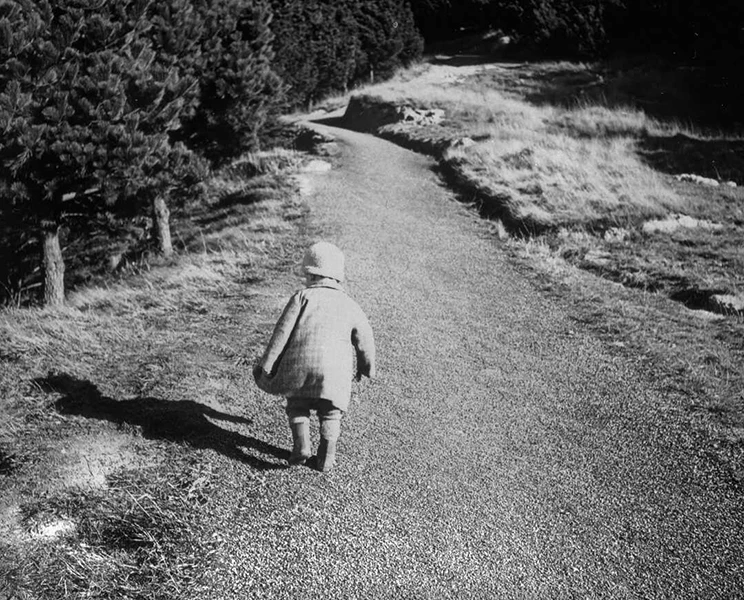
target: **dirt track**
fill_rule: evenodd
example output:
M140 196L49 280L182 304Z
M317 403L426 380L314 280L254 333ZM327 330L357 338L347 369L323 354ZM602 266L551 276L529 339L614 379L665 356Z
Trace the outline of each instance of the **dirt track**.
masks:
M200 598L721 598L744 597L744 503L739 492L699 448L699 441L681 425L673 400L630 358L602 345L510 264L486 225L465 210L440 185L428 159L366 135L318 126L337 137L343 148L333 172L312 176L311 216L347 254L349 290L367 312L377 335L380 378L361 388L343 425L338 469L327 477L306 468L257 471L253 466L215 457L225 491L214 510L224 527L206 587L193 592ZM252 434L278 446L290 444L279 404L274 402L275 416L255 416Z

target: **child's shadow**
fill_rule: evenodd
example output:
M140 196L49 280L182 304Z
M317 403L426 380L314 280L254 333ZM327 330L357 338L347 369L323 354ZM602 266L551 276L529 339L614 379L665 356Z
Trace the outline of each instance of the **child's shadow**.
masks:
M261 470L285 468L285 464L266 461L243 452L240 448L249 448L285 461L289 459L289 451L245 435L218 427L208 419L213 419L236 423L250 424L251 420L221 412L193 401L170 401L153 398L137 398L126 400L118 400L104 396L93 383L63 374L50 374L44 378L34 380L45 391L61 392L64 396L56 402L55 406L60 413L104 420L119 424L125 423L140 427L145 438L187 443L196 448L211 448L230 458L239 460Z

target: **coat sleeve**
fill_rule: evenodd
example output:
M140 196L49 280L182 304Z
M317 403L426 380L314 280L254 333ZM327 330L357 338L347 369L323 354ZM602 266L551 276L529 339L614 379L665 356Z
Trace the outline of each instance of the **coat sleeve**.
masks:
M289 341L301 312L301 293L296 293L290 299L285 307L281 316L276 324L270 341L262 357L257 366L263 369L264 372L270 376L274 375L279 365L280 360Z
M375 356L375 347L373 333L367 317L360 309L356 325L352 331L352 341L356 354L357 374L357 378L363 375L373 379L376 375Z

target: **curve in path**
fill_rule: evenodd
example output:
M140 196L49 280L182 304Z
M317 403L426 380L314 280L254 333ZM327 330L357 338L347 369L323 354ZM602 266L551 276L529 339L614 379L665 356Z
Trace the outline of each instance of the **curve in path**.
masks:
M674 403L633 360L610 350L575 323L510 264L483 222L459 205L437 179L429 159L366 135L318 126L337 137L343 148L337 170L315 177L312 215L332 239L346 251L349 276L348 289L370 316L378 343L380 379L362 388L344 421L339 468L326 477L307 469L271 471L249 477L244 466L227 463L222 511L226 528L208 582L212 598L728 598L744 596L744 507L740 493L706 456L673 407Z

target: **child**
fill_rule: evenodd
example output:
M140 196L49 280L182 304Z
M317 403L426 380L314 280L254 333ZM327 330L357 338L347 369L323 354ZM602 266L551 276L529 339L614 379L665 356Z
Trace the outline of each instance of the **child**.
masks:
M290 459L292 465L305 464L311 456L309 433L310 410L316 410L320 424L320 442L317 453L317 469L323 472L331 471L335 462L336 444L340 434L340 421L349 404L353 377L358 382L363 374L372 379L375 375L375 349L372 331L366 316L356 302L347 295L341 285L344 278L344 256L339 248L327 242L318 242L308 249L302 263L307 287L291 296L277 324L265 352L252 372L259 388L269 393L288 397L286 408L293 439L293 448Z

